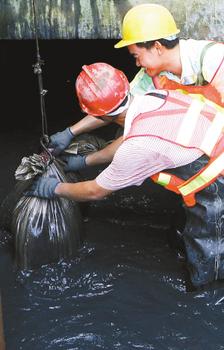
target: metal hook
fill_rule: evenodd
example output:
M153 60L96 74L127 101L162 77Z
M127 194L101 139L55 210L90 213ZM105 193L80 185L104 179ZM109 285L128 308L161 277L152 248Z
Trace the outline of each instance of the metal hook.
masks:
M44 151L48 154L49 158L49 163L47 164L51 164L53 162L54 158L52 154L48 148L49 143L49 139L48 135L46 135L44 134L40 139L40 143Z

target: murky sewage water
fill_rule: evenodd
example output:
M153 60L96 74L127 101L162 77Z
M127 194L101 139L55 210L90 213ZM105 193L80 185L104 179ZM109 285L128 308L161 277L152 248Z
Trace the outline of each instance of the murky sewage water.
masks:
M60 349L69 350L120 349L124 350L139 349L168 349L177 350L224 349L223 321L224 317L224 288L214 289L199 292L188 292L181 262L168 244L167 235L167 224L152 223L146 218L134 215L121 219L122 213L116 212L100 214L103 206L93 208L85 218L85 241L79 255L72 261L46 265L35 271L16 271L12 258L12 253L7 244L1 244L1 285L5 333L7 350L35 350Z

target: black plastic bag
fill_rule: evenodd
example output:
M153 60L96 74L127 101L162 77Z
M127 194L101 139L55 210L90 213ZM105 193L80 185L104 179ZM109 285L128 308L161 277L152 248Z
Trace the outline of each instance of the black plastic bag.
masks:
M73 154L86 155L90 153L98 151L102 149L110 143L112 142L110 141L106 141L100 137L92 134L85 133L75 137L74 141L72 141L70 145L66 148L65 153Z
M17 181L14 189L3 202L1 206L1 225L13 234L16 266L21 269L33 269L45 264L53 262L57 262L63 259L69 259L76 256L81 245L82 241L82 219L79 206L76 202L62 198L56 198L51 200L25 196L24 192L29 187L36 176L48 176L53 175L63 182L77 182L76 177L64 173L61 161L56 159L50 162L47 154L43 153L39 155L35 154L29 157L24 157L21 162L15 173L15 177Z

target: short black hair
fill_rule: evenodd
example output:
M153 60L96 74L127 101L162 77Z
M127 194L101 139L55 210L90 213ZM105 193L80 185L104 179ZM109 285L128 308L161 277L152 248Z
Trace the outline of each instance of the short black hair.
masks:
M154 46L155 42L157 41L161 43L161 45L165 46L167 49L171 49L175 47L179 42L179 38L176 38L172 40L162 39L164 38L156 40L151 41L139 42L141 43L136 43L136 46L141 47L146 47L144 48L149 49Z

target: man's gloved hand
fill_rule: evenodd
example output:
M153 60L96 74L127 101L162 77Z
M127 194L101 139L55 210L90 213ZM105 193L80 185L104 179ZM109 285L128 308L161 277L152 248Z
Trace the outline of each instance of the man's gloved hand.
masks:
M56 186L61 182L58 179L53 176L49 177L43 177L41 176L34 180L29 190L24 193L25 194L23 195L35 197L34 196L46 199L51 199L55 197L55 190Z
M87 167L86 162L86 157L88 156L74 155L64 155L60 158L65 162L64 171L67 172L77 171L83 169Z
M53 148L52 154L56 156L60 154L63 150L67 148L67 147L71 142L74 137L74 135L71 131L69 127L64 130L65 131L58 132L50 136L50 142L48 146L49 148Z

